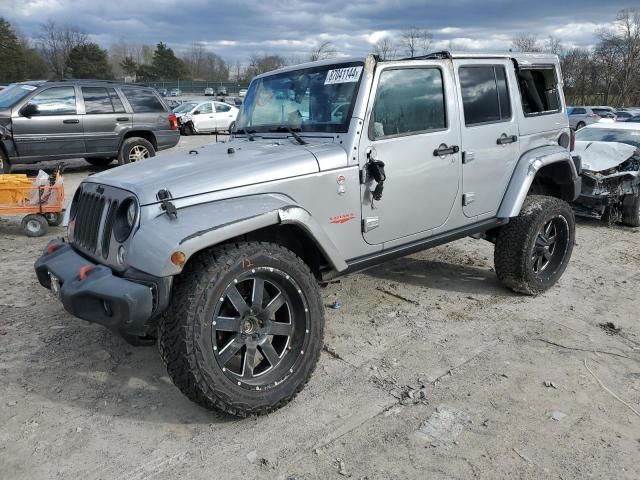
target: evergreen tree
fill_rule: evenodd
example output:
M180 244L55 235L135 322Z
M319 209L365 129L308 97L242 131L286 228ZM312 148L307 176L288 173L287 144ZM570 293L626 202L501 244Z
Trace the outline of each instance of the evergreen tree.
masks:
M111 68L108 62L108 55L107 51L102 49L96 43L86 43L72 48L67 65L67 74L74 78L110 79L113 77Z
M151 66L156 77L160 79L175 80L183 78L187 75L187 69L183 61L176 57L172 49L162 42L160 42L157 46L154 52Z

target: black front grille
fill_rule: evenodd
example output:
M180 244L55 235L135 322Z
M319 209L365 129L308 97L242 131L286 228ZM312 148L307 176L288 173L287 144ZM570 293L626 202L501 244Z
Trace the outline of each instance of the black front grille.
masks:
M112 200L109 204L108 211L106 217L105 225L102 236L102 245L101 243L103 257L106 259L108 258L111 239L112 232L114 224L119 203L117 200Z
M105 199L100 195L88 192L82 192L79 197L74 230L74 242L80 246L90 251L95 253L97 248L97 241L102 217L105 205Z

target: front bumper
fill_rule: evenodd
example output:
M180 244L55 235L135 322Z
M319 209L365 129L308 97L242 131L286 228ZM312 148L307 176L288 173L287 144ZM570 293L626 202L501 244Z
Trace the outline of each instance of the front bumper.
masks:
M71 245L61 240L54 240L48 245L44 253L35 263L35 269L40 285L52 290L52 274L60 283L58 294L65 309L73 315L87 321L97 323L126 334L143 336L149 333L152 318L159 313L160 304L167 305L171 281L147 276L137 271L137 280L116 276L110 268L93 262L76 252ZM80 269L89 266L93 268L84 279L80 279ZM48 253L48 246L54 244L61 245L54 252Z

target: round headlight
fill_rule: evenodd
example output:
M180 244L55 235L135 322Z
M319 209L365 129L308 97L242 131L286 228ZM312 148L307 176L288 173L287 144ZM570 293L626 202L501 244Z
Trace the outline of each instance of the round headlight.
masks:
M136 217L136 206L135 202L129 202L129 206L128 206L126 215L127 217L127 223L130 228L133 228Z
M131 234L136 223L138 211L138 206L136 202L133 198L129 198L120 205L117 211L113 228L114 236L117 242L121 243L127 240Z

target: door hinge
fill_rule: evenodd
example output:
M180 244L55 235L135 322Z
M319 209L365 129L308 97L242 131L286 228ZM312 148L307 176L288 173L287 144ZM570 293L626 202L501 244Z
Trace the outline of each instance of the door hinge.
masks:
M473 151L466 151L464 152L463 153L462 162L463 164L467 164L474 160L475 159L475 155Z
M365 217L363 220L363 232L367 232L379 227L379 217L375 216L377 217Z
M475 193L471 192L469 193L468 193L463 194L463 196L462 200L463 206L467 206L474 202L475 200Z

